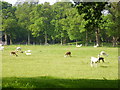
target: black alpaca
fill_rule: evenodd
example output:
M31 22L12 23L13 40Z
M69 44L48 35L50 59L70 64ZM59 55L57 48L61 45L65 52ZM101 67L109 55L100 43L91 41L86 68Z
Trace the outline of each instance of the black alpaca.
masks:
M99 60L98 58L99 64L101 59L103 63L104 62L104 58L103 57L99 57Z

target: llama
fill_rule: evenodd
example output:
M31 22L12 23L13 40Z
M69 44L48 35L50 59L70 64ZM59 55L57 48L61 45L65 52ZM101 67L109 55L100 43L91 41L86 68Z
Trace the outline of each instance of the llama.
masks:
M71 58L71 52L66 52L64 56L65 57L70 56Z
M10 55L16 55L16 58L18 56L16 52L14 51L10 52Z

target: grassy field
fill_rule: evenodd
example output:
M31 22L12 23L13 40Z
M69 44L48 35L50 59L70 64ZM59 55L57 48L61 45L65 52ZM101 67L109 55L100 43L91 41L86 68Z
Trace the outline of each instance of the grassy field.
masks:
M32 45L27 46L25 45L20 45L23 51L28 50L28 49L32 50L32 55L30 56L26 56L25 53L18 53L19 57L14 56L10 56L10 52L15 50L15 48L19 45L12 45L8 46L5 46L5 50L2 53L2 87L5 88L57 88L107 88L118 88L118 48L106 47L100 47L96 48L92 47L85 47L77 48L74 46L70 46L52 45L48 46ZM101 52L99 51L104 51L109 54L109 56L105 58L105 63L100 63L97 67L93 67L93 69L90 65L90 57L92 56L97 57L97 55ZM69 57L65 58L63 54L67 51L71 51L72 53L72 57Z

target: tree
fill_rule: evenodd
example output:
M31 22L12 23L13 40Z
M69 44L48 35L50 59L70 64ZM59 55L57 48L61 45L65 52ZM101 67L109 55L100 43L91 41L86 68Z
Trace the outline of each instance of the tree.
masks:
M8 44L8 35L10 39L10 44L12 44L12 39L15 38L15 34L14 31L16 30L17 24L16 17L15 16L15 12L16 8L14 7L12 7L12 5L6 2L1 2L2 4L2 31L4 32L5 38L5 43Z
M15 19L10 19L10 18L6 20L4 20L3 29L4 30L6 35L9 36L10 42L10 44L12 44L12 40L16 38L15 35L16 37L16 33L15 33L17 29L16 30L17 26L17 23ZM6 38L7 40L7 37Z
M27 31L27 38L26 36L28 43L29 44L30 44L30 40L31 32L29 29L30 24L31 26L30 18L30 14L32 10L32 8L36 5L26 2L25 1L22 5L18 5L17 8L17 9L15 13L18 20L19 27L20 26L23 28L25 28L23 29Z
M70 10L69 8L67 12L66 10L67 14L67 18L65 23L66 27L70 40L76 40L76 44L77 44L77 40L83 39L81 38L84 37L83 34L84 31L85 33L85 29L84 26L85 28L85 23L86 23L84 19L83 18L84 15L82 14L83 15L79 15L76 8L70 8Z
M109 27L108 30L108 35L112 36L113 40L113 46L117 46L118 43L117 42L120 37L119 38L120 32L119 34L120 24L120 2L111 2L110 4L110 8L106 8L110 11L108 12L112 15L108 15L109 22L107 23L109 23L108 26Z
M66 14L66 10L70 8L71 8L71 3L69 2L58 2L56 3L52 6L53 14L54 12L53 16L54 16L51 22L54 28L54 33L56 34L51 35L55 38L53 39L59 39L61 43L61 45L64 43L66 43L66 39L68 38L67 29L65 24L67 24L66 21L67 15Z
M29 27L32 32L32 35L36 36L34 37L38 37L42 34L39 33L43 33L45 41L45 44L49 43L48 42L48 38L52 29L51 30L51 25L50 21L52 20L52 16L51 5L48 5L50 4L46 2L42 5L39 5L33 9L36 10L31 13L35 16L33 20L32 18L31 21L35 20L34 21L33 23L32 23L30 27Z
M100 32L99 23L101 23L101 17L102 15L101 10L102 12L105 7L106 3L107 2L75 2L76 4L76 8L77 8L80 15L84 13L85 14L83 18L87 21L87 23L85 27L88 33L89 30L90 32L89 28L92 30L94 30L96 35L96 43L99 47L100 45Z

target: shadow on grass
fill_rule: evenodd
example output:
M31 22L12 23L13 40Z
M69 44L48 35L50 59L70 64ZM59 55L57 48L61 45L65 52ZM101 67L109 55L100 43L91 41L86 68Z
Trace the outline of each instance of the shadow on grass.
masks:
M7 77L3 78L2 85L3 88L118 88L118 80L110 80L102 79L104 80L90 79L66 79L56 78L48 76L42 76L40 77L29 77L31 78L25 77Z
M103 68L108 68L110 66L99 66Z

